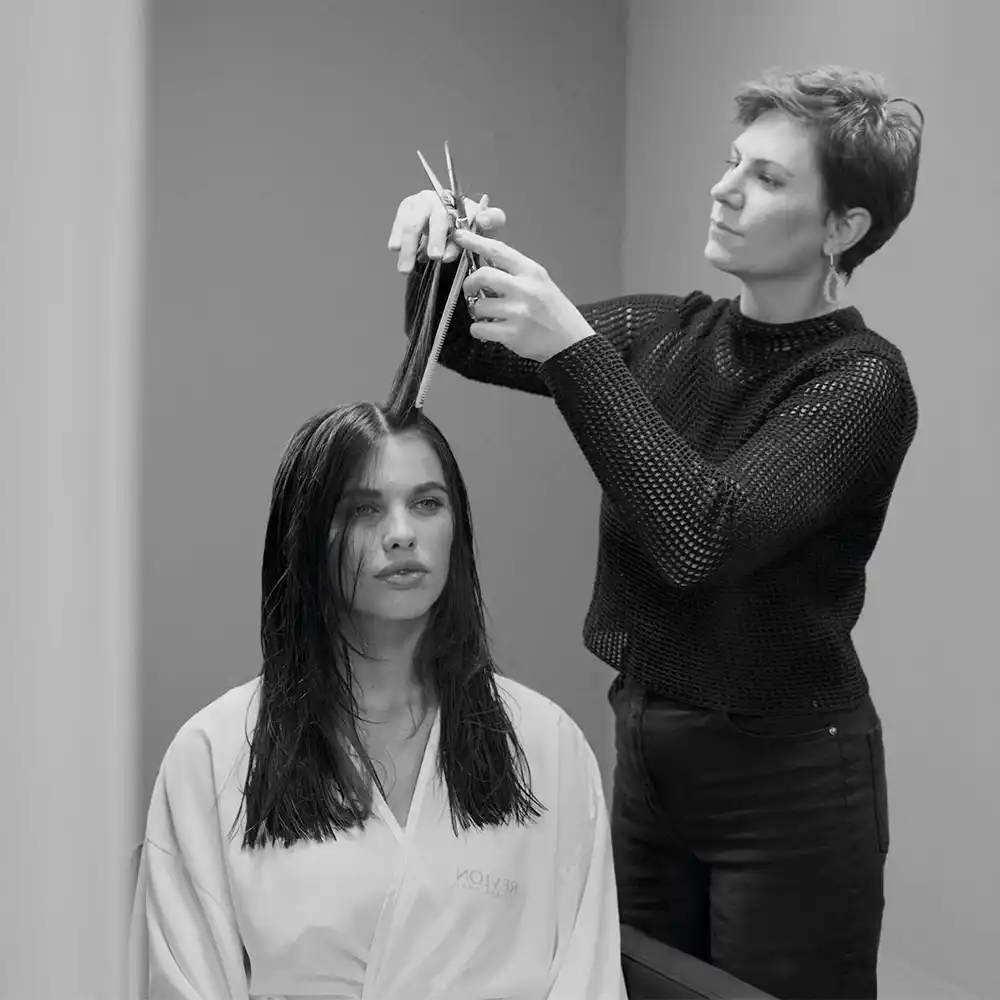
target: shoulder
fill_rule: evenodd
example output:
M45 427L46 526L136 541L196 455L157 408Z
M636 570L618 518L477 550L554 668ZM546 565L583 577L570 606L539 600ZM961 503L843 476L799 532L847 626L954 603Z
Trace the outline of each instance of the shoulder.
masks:
M681 321L686 324L712 322L720 317L726 310L731 302L730 298L715 298L700 290L695 290L683 296L677 296L675 308Z
M634 348L632 357L637 363L648 356L663 357L663 351L683 343L696 344L710 335L726 311L730 300L713 298L703 291L696 290L683 295L629 295L623 300L629 308L629 322Z
M498 674L495 679L503 701L507 708L513 726L529 758L542 755L561 768L598 770L596 758L583 730L563 708L550 698L520 682Z
M854 386L865 394L878 389L880 393L916 402L906 362L901 350L888 340L859 322L856 328L820 349L812 359L812 367L817 375L829 374L841 377L846 384Z
M192 771L202 771L206 777L216 777L223 771L230 770L248 748L255 724L258 700L259 677L229 690L198 711L182 725L168 747L163 759L162 770L167 780L172 776L189 776Z
M729 300L725 299L714 300L700 289L685 294L649 293L632 293L579 305L580 309L585 312L592 323L598 326L624 326L635 332L666 326L675 326L679 323L686 323L704 311L713 308L721 312Z
M856 427L867 427L869 437L893 440L905 451L914 438L919 418L918 402L902 353L890 342L859 323L856 328L817 349L792 369L788 383L789 395L784 404L798 413L805 402L830 421L844 421Z
M721 314L728 303L727 299L714 299L700 289L685 294L641 293L629 294L613 301L622 309L628 312L631 326L636 330L649 327L687 325L713 313Z
M832 341L819 351L817 356L830 364L842 366L858 362L865 357L882 362L882 367L892 369L903 379L908 381L907 366L902 351L892 342L872 329L866 324L862 315L855 307L847 307L844 311L846 317L844 334Z
M515 728L527 727L534 728L560 724L563 718L569 718L564 709L545 695L521 682L497 673L494 678L502 699L509 711Z
M169 853L176 853L201 842L206 825L216 826L221 815L236 814L240 789L241 766L246 762L250 739L256 720L256 698L259 681L255 679L228 691L200 710L182 725L167 748L153 787L146 823L146 839Z
M558 818L559 841L558 860L560 868L576 868L580 851L584 850L602 814L606 813L600 765L582 729L562 707L537 691L507 678L497 677L502 697L515 703L517 711L512 713L513 724L528 760L532 790L543 803L551 807Z

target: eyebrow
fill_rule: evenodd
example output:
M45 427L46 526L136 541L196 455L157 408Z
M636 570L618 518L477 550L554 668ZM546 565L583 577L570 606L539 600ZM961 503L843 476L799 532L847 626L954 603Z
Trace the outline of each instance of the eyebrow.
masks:
M355 487L345 491L344 498L356 498L360 497L369 498L379 498L383 495L381 491L367 487ZM409 492L410 496L421 493L435 491L435 490L448 493L447 487L437 481L427 481L414 486Z
M778 162L759 157L751 160L751 165L767 165L776 167L783 172L794 177L794 173ZM741 156L743 155L736 144L732 142L731 147L732 151Z

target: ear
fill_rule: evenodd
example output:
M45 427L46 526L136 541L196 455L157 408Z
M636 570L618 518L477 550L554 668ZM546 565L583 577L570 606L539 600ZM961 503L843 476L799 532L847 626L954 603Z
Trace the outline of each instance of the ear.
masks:
M828 256L831 252L838 257L859 242L864 237L871 227L872 221L870 213L867 209L859 207L847 210L843 215L829 220L827 228L827 239L824 245L824 254Z

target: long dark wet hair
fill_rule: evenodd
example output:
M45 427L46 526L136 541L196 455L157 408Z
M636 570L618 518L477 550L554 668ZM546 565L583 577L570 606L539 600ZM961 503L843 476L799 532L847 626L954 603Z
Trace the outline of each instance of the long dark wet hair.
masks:
M347 535L334 524L344 490L372 467L381 442L391 435L417 431L432 447L442 466L455 518L447 583L432 610L415 653L415 673L427 692L432 692L440 708L439 772L447 787L453 829L527 822L545 809L531 791L528 763L495 683L498 670L490 650L467 490L452 450L436 425L413 406L419 379L422 319L419 315L388 404L356 403L342 405L313 416L296 432L285 450L274 483L262 563L261 643L263 656L257 721L252 737L243 803L247 814L243 847L325 840L367 821L371 814L374 782L382 786L359 736L349 651L354 649L342 628L343 615L350 621L353 598L340 590ZM360 772L349 757L352 749L362 763Z

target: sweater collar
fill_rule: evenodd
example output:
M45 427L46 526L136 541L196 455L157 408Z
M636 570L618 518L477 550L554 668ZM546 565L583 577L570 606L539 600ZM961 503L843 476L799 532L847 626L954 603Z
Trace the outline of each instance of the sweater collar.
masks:
M741 312L740 299L737 295L728 302L723 315L723 323L731 329L734 338L749 349L769 354L797 354L802 351L865 329L864 319L855 306L846 306L816 317L788 323L769 323L747 317Z

